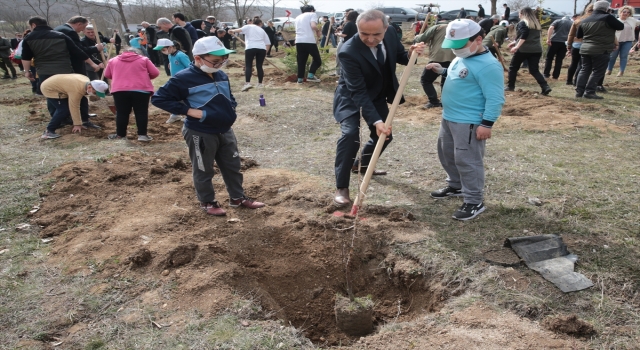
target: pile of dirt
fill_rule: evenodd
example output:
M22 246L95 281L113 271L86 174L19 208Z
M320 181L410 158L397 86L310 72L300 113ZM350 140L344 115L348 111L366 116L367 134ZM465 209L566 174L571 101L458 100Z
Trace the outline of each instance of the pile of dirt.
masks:
M41 237L54 237L50 262L62 264L69 274L95 274L106 281L112 276L150 281L148 290L129 290L141 299L140 303L159 307L166 303L166 310L187 310L195 308L204 314L214 315L229 306L234 299L234 292L255 297L266 311L264 316L286 320L303 331L312 341L329 344L348 343L355 340L337 330L334 312L336 294L346 295L345 267L348 254L352 288L357 297L371 295L376 304L373 314L375 324L380 325L392 320L410 320L424 313L438 310L449 295L443 282L424 274L418 262L396 256L389 244L394 238L393 231L423 235L425 228L412 220L412 216L397 209L365 206L361 214L367 219L358 222L354 246L350 248L355 220L330 215L335 209L328 194L320 192L316 183L307 176L280 170L264 170L257 168L255 162L243 160L246 195L267 202L266 208L255 210L228 207L227 194L219 177L213 178L218 199L228 213L226 217L210 217L198 208L191 179L191 168L188 160L169 156L153 157L135 153L118 155L103 162L82 162L63 165L52 172L52 188L44 193L40 209L33 217L33 222L41 226ZM162 283L175 285L170 296L163 292ZM169 324L171 319L156 321Z
M506 92L507 98L500 117L494 128L499 129L513 129L535 131L563 130L587 127L593 127L603 131L611 131L625 133L631 131L631 127L614 124L604 119L598 119L582 116L582 111L595 112L603 115L611 115L614 111L596 104L572 102L543 96L533 91L523 91ZM424 105L428 102L426 96L405 96L406 102L399 108L394 121L403 121L411 123L438 123L442 116L442 108L422 109Z
M543 327L554 332L558 333L562 333L574 336L581 337L587 337L595 334L595 330L592 325L580 319L575 315L570 315L568 316L560 316L553 318L548 318L543 321Z

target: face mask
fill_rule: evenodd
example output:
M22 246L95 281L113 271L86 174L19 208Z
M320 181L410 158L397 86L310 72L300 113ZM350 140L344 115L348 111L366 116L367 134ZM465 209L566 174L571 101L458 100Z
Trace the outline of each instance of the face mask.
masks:
M472 55L477 51L477 46L475 49L471 49L471 45L460 49L452 49L454 55L460 58L466 58Z
M214 73L218 71L219 69L220 68L215 68L207 66L203 64L203 65L200 66L200 68L203 72L208 73Z

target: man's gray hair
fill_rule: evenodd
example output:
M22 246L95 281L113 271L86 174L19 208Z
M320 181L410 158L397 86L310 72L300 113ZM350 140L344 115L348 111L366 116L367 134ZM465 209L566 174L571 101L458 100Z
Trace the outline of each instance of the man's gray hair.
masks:
M501 16L496 14L497 15L494 15L490 18L493 20L500 20L502 17Z
M356 21L356 25L357 25L362 21L367 22L371 21L382 20L383 24L385 28L388 27L389 23L387 19L387 16L382 12L378 10L369 10L362 13L357 17Z
M172 23L168 18L162 17L163 18L159 18L156 23L157 25L164 24L172 24Z
M609 9L610 5L610 3L609 2L605 0L601 0L594 3L594 8L593 6L594 11L605 11L605 12Z

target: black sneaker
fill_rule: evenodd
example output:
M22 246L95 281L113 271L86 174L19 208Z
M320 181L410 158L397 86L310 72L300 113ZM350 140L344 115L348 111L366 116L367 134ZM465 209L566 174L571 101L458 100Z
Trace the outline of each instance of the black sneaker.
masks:
M86 121L85 123L84 121L82 125L87 128L96 129L101 129L101 127L89 121Z
M596 89L597 93L598 92L606 93L608 91L602 86L597 86Z
M505 86L504 91L515 91L515 87L513 87Z
M599 96L594 93L591 94L585 93L582 97L586 99L603 99L603 97L601 96Z
M451 197L458 197L463 195L461 191L461 189L455 189L449 186L446 187L432 192L431 193L431 197L438 199L446 198Z
M553 90L547 85L543 87L542 88L541 94L545 96L546 96Z
M453 214L452 218L463 221L473 219L485 210L487 208L482 204L484 203L476 204L463 203L463 205Z
M442 107L442 104L438 102L437 103L429 102L423 106L423 109L427 109L434 108Z

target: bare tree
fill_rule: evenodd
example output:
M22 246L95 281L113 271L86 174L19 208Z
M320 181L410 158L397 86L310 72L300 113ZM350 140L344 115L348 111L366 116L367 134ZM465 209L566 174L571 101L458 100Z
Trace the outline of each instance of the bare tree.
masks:
M120 16L120 20L125 28L128 28L128 25L125 13L123 4L124 0L105 0L101 3L88 0L79 0L86 4L97 6L103 8L105 8L116 11ZM44 0L37 0L40 1L46 1ZM53 0L46 0L51 1ZM24 1L30 1L26 0Z
M497 0L490 0L491 5L490 10L491 15L493 15L497 14Z
M269 2L268 2L271 8L271 18L275 18L276 16L275 12L276 10L277 4L281 2L283 0L269 0Z
M206 6L208 11L208 15L212 15L217 18L219 17L219 13L220 9L228 2L225 0L203 0L203 2Z
M510 8L512 12L514 12L518 11L523 8L528 7L535 8L539 1L535 0L507 0L506 2L507 4Z
M14 32L22 32L27 29L27 19L33 14L29 11L28 11L23 7L18 7L11 10L3 11L1 19L7 23L11 27ZM0 0L0 8L8 9L15 5L14 0Z
M206 11L205 5L203 0L181 0L183 12L189 17L197 19L202 19Z
M32 9L35 14L44 18L49 22L50 20L50 16L52 11L52 7L58 3L58 0L24 0L28 6Z
M235 14L239 27L242 27L242 22L247 16L254 4L256 0L231 0Z

